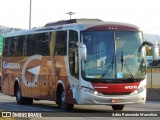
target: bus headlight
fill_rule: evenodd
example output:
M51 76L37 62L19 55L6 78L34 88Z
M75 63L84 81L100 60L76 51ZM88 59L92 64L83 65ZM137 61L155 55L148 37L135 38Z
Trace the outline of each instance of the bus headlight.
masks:
M89 93L96 95L100 94L102 94L97 91L93 89L86 87L82 86L82 90Z
M132 93L137 94L138 94L142 92L146 89L146 86L144 86L139 88Z

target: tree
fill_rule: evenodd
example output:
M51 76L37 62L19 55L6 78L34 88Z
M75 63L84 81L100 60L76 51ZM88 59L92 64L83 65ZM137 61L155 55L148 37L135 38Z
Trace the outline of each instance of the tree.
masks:
M150 46L146 46L146 55L148 56L152 56L152 48Z

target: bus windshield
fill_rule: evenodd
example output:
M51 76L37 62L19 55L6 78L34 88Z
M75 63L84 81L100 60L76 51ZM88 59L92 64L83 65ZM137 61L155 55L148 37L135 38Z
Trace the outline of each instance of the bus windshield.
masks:
M145 78L146 72L146 66L145 51L144 47L141 47L143 42L143 37L141 32L137 31L85 31L81 32L81 41L86 45L87 49L87 59L84 61L82 61L82 77L87 80L87 79L91 80L94 79L99 80L97 79L109 80L122 79L120 80L127 79L131 79L133 80L141 78Z

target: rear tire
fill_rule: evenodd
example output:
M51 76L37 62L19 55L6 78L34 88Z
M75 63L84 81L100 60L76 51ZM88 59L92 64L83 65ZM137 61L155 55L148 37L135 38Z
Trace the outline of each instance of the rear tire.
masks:
M115 110L123 110L124 106L125 105L112 105L112 109Z
M18 84L16 87L15 97L16 95L16 100L18 104L24 104L25 102L25 98L21 96L20 88Z
M65 96L65 92L63 88L59 91L58 100L58 102L57 103L59 108L66 110L73 110L74 104L70 104L65 102L66 97Z

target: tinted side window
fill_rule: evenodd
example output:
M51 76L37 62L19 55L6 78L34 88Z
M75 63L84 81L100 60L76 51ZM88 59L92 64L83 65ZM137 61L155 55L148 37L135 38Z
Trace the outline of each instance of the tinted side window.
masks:
M48 35L46 38L46 34L48 33L39 33L41 34L37 34L29 35L27 37L27 55L31 56L32 55L39 54L44 56L48 56L49 54L49 42L48 44L49 40Z
M55 55L66 55L66 49L67 41L66 43L67 39L67 31L57 31L56 34L56 42L55 51Z
M70 30L69 33L69 63L70 71L71 75L77 78L79 78L79 69L78 54L78 47L76 43L78 42L78 33L76 31Z
M27 46L26 44L27 48L27 56L35 55L34 54L35 49L34 48L35 44L34 37L33 39L32 35L28 35L26 36L27 44L26 42Z
M13 46L14 44L14 56L24 56L23 51L23 46L24 38L26 37L22 36L18 36L20 37L15 37L13 41L14 42Z
M24 37L23 36L19 36L19 37L5 38L4 41L3 56L8 57L14 57L23 56L23 41Z
M11 48L10 50L11 42L12 38L6 38L4 39L3 48L3 55L4 57L8 57L11 56Z

